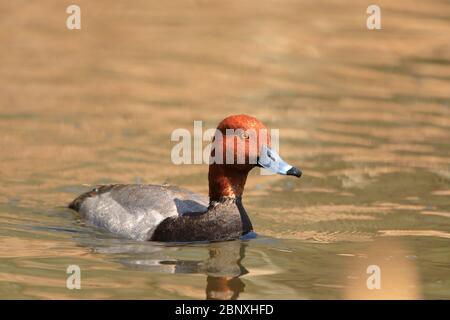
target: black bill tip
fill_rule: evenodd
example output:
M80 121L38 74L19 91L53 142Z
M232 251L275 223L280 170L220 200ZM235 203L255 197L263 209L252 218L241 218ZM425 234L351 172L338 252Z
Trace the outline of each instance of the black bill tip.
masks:
M302 174L302 171L299 169L295 167L293 167L287 171L286 174L287 175L292 175L297 177L300 178Z

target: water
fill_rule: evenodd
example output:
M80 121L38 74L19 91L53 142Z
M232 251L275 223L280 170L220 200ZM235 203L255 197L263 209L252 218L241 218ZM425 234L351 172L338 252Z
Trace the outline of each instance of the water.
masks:
M158 1L96 1L76 1L82 11L82 31L67 31L65 6L51 1L27 3L0 1L0 85L0 298L118 298L122 299L185 298L251 299L450 298L450 41L450 4L446 1L377 1L382 10L382 31L366 30L366 1L228 1L180 1L165 3ZM304 169L304 177L261 176L255 171L249 178L243 200L258 235L256 239L221 243L175 246L122 240L85 224L64 206L78 194L99 183L170 183L207 194L207 169L206 165L174 166L170 160L170 133L176 128L192 128L194 120L203 120L205 128L214 127L225 115L245 113L258 117L270 127L280 129L280 153L285 160ZM80 265L82 290L66 289L66 267ZM368 266L377 264L381 271L381 290L367 290Z

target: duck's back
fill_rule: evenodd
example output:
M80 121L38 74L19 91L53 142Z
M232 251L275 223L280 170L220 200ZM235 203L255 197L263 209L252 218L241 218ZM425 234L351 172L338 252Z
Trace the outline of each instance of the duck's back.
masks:
M167 217L181 215L194 212L202 213L207 211L208 202L207 198L189 191L172 186L150 185L102 185L76 198L69 206L71 208L77 211L90 222L97 226L108 230L114 233L130 239L141 240L146 240L150 239L156 227Z

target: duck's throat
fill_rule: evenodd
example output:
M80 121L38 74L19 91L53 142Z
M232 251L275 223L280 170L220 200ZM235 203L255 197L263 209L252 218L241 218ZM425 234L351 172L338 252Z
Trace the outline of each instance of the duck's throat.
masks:
M228 167L227 165L211 164L209 167L209 172L208 176L209 184L209 192L210 202L215 201L220 201L225 198L234 198L241 197L243 192L247 177L248 173L249 172L243 171L232 170L232 167Z

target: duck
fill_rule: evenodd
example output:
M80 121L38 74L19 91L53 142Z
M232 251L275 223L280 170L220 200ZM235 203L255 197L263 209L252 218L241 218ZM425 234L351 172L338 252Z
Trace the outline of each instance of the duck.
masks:
M91 224L121 237L133 240L144 241L173 242L213 242L240 239L254 233L252 224L242 202L244 188L249 172L256 167L261 167L274 174L299 177L303 174L300 169L285 162L272 147L268 128L259 120L252 116L242 114L228 116L219 123L213 138L208 171L209 198L178 186L149 184L119 184L99 185L74 199L68 206Z

